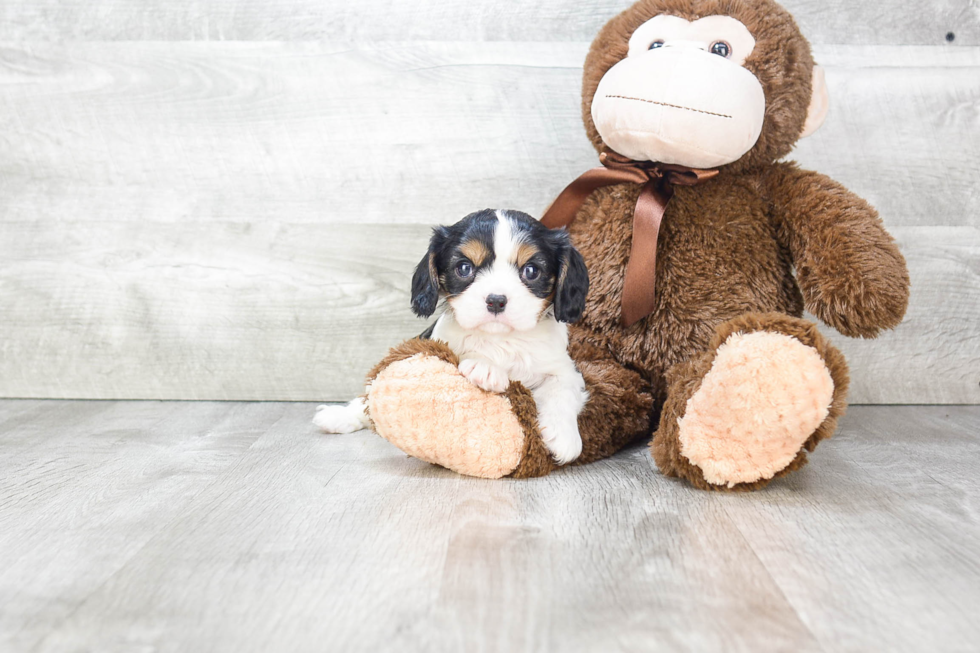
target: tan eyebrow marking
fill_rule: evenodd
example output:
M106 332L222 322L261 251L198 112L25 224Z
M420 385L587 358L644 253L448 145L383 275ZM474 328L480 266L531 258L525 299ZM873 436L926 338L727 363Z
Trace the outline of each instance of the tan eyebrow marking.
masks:
M478 267L482 265L489 256L490 252L486 245L482 242L475 239L464 242L459 249L460 253L467 257L474 265Z
M532 257L539 253L539 248L532 244L523 241L518 247L515 255L516 259L512 261L519 268L523 267Z

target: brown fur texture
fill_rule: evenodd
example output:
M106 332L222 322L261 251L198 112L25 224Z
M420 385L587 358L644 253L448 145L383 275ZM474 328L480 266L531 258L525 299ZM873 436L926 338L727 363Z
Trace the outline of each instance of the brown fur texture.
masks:
M848 369L842 354L823 337L812 323L777 313L763 314L747 314L718 326L706 352L673 368L667 374L668 398L660 418L660 425L650 447L654 459L663 474L683 478L699 488L711 490L740 491L761 489L774 479L765 479L752 483L741 483L732 487L713 485L705 480L700 469L692 464L681 454L678 439L678 420L683 417L688 400L697 392L704 377L711 368L717 350L733 333L749 333L767 331L785 334L795 338L805 345L814 348L823 359L834 383L834 393L828 417L808 439L795 459L772 478L779 478L802 467L807 461L806 452L814 450L819 442L833 435L838 419L846 411L846 395L849 382Z
M587 134L597 149L604 147L590 116L592 97L603 74L626 55L631 32L652 17L666 13L691 20L718 13L733 16L749 27L757 46L744 65L759 78L767 98L764 128L756 145L738 161L721 167L719 175L695 187L678 187L661 225L655 276L656 305L652 313L627 329L620 322L623 285L632 241L633 210L642 186L627 183L603 188L590 195L570 227L571 238L588 265L591 283L584 318L570 329L571 352L585 378L591 398L579 419L584 448L579 464L609 456L631 440L650 434L652 422L660 425L650 448L661 471L707 490L750 490L764 487L771 479L729 487L706 482L702 472L679 452L677 422L710 368L719 347L733 333L765 330L790 336L819 353L834 383L832 404L825 420L813 431L790 464L773 475L776 479L802 467L819 442L831 436L846 406L847 367L842 355L821 336L815 326L801 319L804 308L848 336L872 337L900 322L907 306L909 279L904 260L872 206L829 178L777 160L789 153L803 131L812 92L813 61L809 46L790 15L772 0L641 0L606 24L593 43L584 67L582 108ZM515 476L546 474L554 466L531 441ZM533 424L529 404L515 396L513 402L522 424ZM538 439L536 429L526 426L529 439Z
M779 239L788 248L796 270L796 279L802 291L806 309L847 336L873 338L882 330L896 327L902 320L908 305L910 280L904 260L893 239L886 231L873 208L838 183L818 173L801 170L793 163L777 163L761 176L762 192L769 203Z
M655 15L666 13L689 19L724 13L744 22L758 43L744 66L757 75L768 96L764 130L756 146L738 161L722 167L719 176L694 188L678 187L665 215L659 238L656 283L657 306L650 315L628 329L620 325L622 289L632 240L633 208L642 187L628 184L601 189L589 197L569 231L589 267L592 286L583 322L573 327L573 340L590 343L610 353L622 367L643 373L658 405L664 405L660 425L675 425L687 400L698 387L729 324L752 325L757 315L770 314L765 321L773 330L796 337L821 352L835 382L834 403L829 416L805 444L808 451L831 434L845 404L847 377L844 359L818 335L814 327L798 319L805 308L847 335L871 337L901 321L909 298L906 263L872 207L832 180L776 160L789 152L802 132L810 100L813 62L808 45L788 13L770 0L642 0L606 24L591 47L583 76L583 115L588 134L598 150L604 147L590 118L592 96L605 71L625 56L631 32ZM666 474L683 476L698 487L708 487L700 473L667 444L677 437L674 431L658 433L654 446L657 463ZM802 466L807 459L804 450L778 477ZM734 488L755 490L767 481Z
M585 381L590 397L578 420L583 442L583 452L575 464L584 464L608 457L633 440L648 434L652 431L654 402L648 383L639 373L622 366L606 351L585 342L572 340L570 351Z
M525 439L523 457L517 468L509 475L514 478L523 479L545 476L558 467L541 439L537 419L537 409L531 393L521 383L511 382L506 394L525 433Z

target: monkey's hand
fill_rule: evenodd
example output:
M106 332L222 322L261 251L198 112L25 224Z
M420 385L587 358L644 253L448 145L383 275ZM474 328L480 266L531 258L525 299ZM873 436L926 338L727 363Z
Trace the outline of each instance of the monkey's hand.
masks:
M893 328L901 322L907 308L910 283L905 261L894 240L885 230L876 211L865 201L826 176L798 169L794 164L779 163L768 172L763 180L779 239L790 251L807 310L846 336L871 338L877 336L881 330Z

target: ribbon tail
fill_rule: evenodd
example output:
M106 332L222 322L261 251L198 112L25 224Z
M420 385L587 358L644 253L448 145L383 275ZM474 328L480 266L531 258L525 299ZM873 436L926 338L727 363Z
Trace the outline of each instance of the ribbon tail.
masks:
M653 312L656 307L656 271L657 249L660 227L668 204L674 193L669 184L658 185L653 181L646 185L638 198L634 214L631 252L624 283L622 299L622 322L624 326L629 327Z

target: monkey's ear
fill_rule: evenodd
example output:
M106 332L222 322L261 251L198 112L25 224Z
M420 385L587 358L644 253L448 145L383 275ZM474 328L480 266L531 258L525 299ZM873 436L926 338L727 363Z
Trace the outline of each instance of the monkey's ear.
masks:
M445 243L447 233L445 228L439 227L434 232L430 241L429 250L416 267L412 281L411 302L413 312L419 317L427 318L433 314L438 304L439 294L438 272L436 264L436 255Z
M561 260L554 302L555 316L558 321L568 323L573 323L579 320L584 312L586 299L589 287L589 280L587 268L582 256L569 242Z
M829 109L829 96L824 69L816 64L813 69L812 92L811 101L801 137L803 138L811 135L821 127L827 116Z

